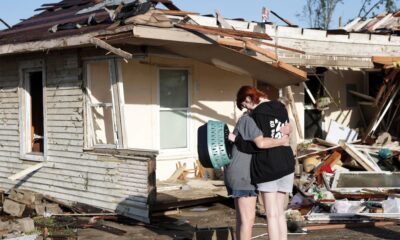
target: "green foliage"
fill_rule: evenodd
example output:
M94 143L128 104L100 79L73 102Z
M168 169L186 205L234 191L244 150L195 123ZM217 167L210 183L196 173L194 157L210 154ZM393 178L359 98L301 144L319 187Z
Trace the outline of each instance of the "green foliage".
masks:
M303 8L302 13L297 15L299 17L307 20L309 27L313 28L324 29L328 29L332 21L332 17L335 10L338 4L343 4L346 2L343 0L307 0ZM388 12L392 12L396 11L398 4L400 0L360 0L360 9L357 17L365 18L376 15L377 13L385 11ZM348 1L356 1L354 0L345 0Z
M339 3L342 4L344 0L306 0L306 4L303 7L302 17L307 18L310 28L328 29L330 24L332 20L333 13L335 9Z
M365 18L373 16L380 12L386 11L387 12L394 12L397 8L396 3L397 1L398 4L399 0L361 0L361 7L359 11L358 17Z

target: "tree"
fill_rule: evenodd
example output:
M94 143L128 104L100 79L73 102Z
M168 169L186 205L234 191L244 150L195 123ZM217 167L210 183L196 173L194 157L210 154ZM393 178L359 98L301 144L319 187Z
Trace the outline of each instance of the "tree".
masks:
M333 14L336 7L339 3L343 3L343 0L306 0L306 4L303 6L303 10L301 16L307 19L310 27L315 28L328 29L330 24L331 23Z
M365 18L370 15L375 15L374 9L375 10L377 10L384 6L386 12L394 12L396 9L396 2L398 2L398 0L363 0L361 1L362 5L359 11L358 17Z

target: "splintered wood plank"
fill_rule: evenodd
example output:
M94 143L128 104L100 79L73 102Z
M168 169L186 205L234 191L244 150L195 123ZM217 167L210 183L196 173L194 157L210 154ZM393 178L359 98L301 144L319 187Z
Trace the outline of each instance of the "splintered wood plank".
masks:
M400 56L396 57L382 56L372 56L372 60L375 64L376 63L384 65L391 65L395 62L399 62L400 60Z
M125 59L132 59L133 55L132 54L122 50L118 48L116 48L102 40L97 38L91 38L90 41L93 44L111 52Z
M27 175L43 167L45 163L43 162L31 166L26 169L23 170L19 172L8 177L10 180L14 181Z
M174 26L188 30L192 30L201 32L205 33L221 35L227 34L231 36L246 37L261 39L268 40L272 40L272 38L268 35L264 33L251 32L239 30L228 29L224 29L213 27L204 26L189 24L175 24Z
M367 158L358 150L349 144L345 143L341 143L342 148L358 163L368 171L380 172L382 171L376 163L373 163Z

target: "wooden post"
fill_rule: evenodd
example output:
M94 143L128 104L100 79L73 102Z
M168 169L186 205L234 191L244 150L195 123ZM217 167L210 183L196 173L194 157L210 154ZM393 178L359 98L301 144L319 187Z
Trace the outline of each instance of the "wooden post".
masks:
M293 97L293 93L290 86L287 86L286 88L289 101L289 104L291 108L291 110L295 120L297 130L300 138L303 139L304 137L301 128L300 120L298 114L295 104L294 98Z

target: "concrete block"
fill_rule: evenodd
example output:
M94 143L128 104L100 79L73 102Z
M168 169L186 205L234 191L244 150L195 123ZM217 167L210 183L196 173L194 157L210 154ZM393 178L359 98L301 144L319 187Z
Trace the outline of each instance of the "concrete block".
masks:
M13 200L17 202L23 203L27 205L32 205L36 202L40 201L42 199L42 195L34 192L33 191L17 189L12 189L9 194L8 198Z
M11 229L10 222L8 221L0 221L0 231L3 232L7 232Z
M58 204L51 203L47 203L45 206L46 210L46 212L53 214L62 214L63 212L63 211Z
M63 211L59 206L58 204L50 203L43 203L39 204L35 204L35 210L37 215L42 216L43 216L45 212L52 214L62 214L63 212Z
M4 212L8 213L9 214L12 216L21 217L25 210L26 206L25 204L22 204L14 201L10 199L6 199L4 202L3 209L4 207Z
M46 209L45 207L46 207L44 203L40 203L42 204L35 204L35 210L37 215L39 216L43 216Z
M33 232L35 229L34 222L32 218L23 218L21 219L17 219L16 222L16 228L20 231L25 233L29 232Z

